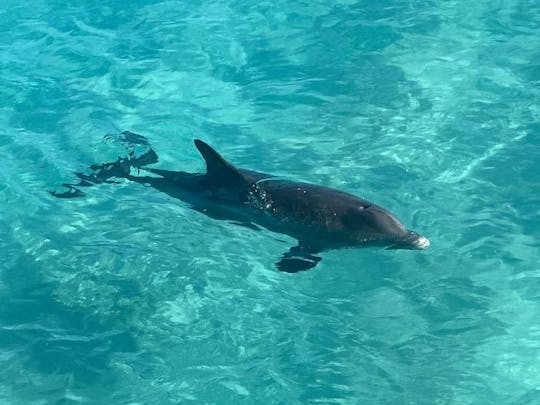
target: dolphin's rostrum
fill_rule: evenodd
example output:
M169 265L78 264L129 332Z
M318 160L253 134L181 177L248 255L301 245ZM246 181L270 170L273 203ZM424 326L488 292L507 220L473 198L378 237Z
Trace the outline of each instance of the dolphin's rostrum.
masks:
M132 152L125 158L120 158L114 162L91 166L92 174L75 173L80 180L77 184L64 184L69 190L63 193L51 192L54 196L67 198L85 195L79 188L99 183L111 182L111 178L125 178L138 183L146 184L190 204L192 208L214 218L231 220L238 224L257 229L259 225L272 231L289 235L298 240L298 244L283 255L276 264L279 270L287 272L297 272L315 267L321 258L318 254L324 250L347 247L380 246L390 249L425 249L430 246L428 239L415 232L406 229L394 215L382 207L348 193L323 186L286 180L267 174L235 167L202 140L195 139L195 145L206 162L207 173L190 173L149 168L145 167L158 161L157 155L142 136L125 131L118 138L126 144L147 145L147 151L138 157ZM144 176L132 174L132 168L143 169L152 175Z

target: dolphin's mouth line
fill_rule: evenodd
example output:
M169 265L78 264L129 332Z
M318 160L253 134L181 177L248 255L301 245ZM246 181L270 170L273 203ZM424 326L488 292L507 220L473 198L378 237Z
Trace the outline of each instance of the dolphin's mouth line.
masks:
M390 250L397 249L426 250L430 245L430 241L425 237L409 230L409 233L397 238L391 243L384 248Z

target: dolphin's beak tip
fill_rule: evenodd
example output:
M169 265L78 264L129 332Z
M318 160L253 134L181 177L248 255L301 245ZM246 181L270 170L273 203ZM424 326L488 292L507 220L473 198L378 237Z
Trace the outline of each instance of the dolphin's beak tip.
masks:
M415 245L417 248L418 249L423 250L427 249L430 245L430 241L425 237L423 236L419 236L417 240L415 241Z

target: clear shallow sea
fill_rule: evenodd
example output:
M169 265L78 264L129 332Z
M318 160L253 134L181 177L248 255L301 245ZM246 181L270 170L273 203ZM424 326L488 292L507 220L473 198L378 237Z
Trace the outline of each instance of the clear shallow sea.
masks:
M536 1L221 1L4 1L0 7L0 398L1 404L234 404L239 403L290 404L319 403L352 404L540 404L540 4ZM192 143L194 136L207 140L238 166L331 186L360 195L393 210L408 226L428 236L433 246L425 252L360 249L327 252L318 269L293 275L277 272L273 262L295 242L286 236L256 231L211 219L150 188L128 182L93 187L84 199L56 200L45 191L74 178L72 172L120 156L124 150L103 140L103 134L116 128L146 134L160 156L159 168L200 171L205 168Z

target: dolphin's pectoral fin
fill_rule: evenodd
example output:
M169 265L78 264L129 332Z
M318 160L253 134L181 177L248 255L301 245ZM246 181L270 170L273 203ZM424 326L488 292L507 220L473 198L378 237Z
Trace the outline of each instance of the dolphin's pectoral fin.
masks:
M309 258L287 257L283 257L280 261L276 263L276 267L282 272L293 273L304 271L314 268L321 259L320 257L312 256L313 259Z
M292 247L289 251L282 255L281 259L276 263L276 267L281 271L290 273L294 273L308 270L315 267L322 259L321 257L314 255L315 252L300 244L297 246Z

